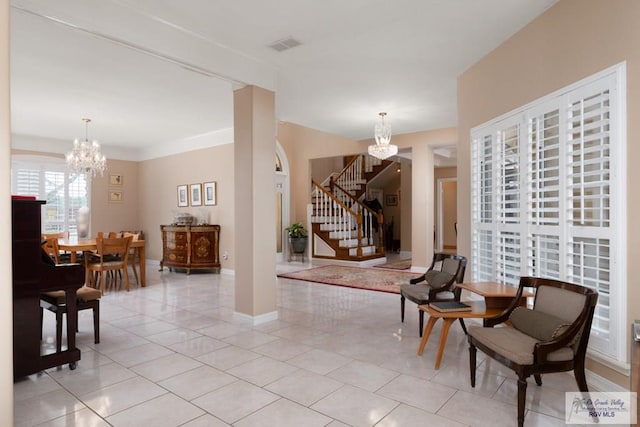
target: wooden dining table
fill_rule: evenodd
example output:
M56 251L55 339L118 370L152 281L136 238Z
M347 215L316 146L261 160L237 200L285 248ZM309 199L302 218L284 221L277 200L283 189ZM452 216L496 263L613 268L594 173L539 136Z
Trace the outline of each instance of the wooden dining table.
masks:
M83 252L87 255L88 252L93 251L97 249L96 240L92 239L80 240L71 238L67 239L63 238L58 240L58 245L60 250L66 251L70 252L71 258L71 262L77 262L77 252ZM145 240L133 240L129 246L135 250L139 261L140 275L140 283L142 287L146 287L146 265L145 244ZM85 264L85 268L89 258L88 256L84 256ZM86 270L86 278L85 282L88 283L88 270Z

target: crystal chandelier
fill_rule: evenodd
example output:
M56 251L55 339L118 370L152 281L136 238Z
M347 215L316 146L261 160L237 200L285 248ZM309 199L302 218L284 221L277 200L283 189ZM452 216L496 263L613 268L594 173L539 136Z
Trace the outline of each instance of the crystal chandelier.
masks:
M398 151L398 146L390 144L391 136L391 126L387 123L385 123L384 118L387 113L383 112L379 113L381 118L381 122L375 125L374 133L376 144L368 146L368 154L379 159L383 160L389 157L396 155Z
M72 151L66 153L66 161L68 169L72 172L79 173L90 173L95 177L98 171L102 176L106 166L106 157L100 151L100 146L98 141L88 141L88 126L91 119L87 118L82 119L85 123L86 130L85 141L80 141L76 138L74 142Z

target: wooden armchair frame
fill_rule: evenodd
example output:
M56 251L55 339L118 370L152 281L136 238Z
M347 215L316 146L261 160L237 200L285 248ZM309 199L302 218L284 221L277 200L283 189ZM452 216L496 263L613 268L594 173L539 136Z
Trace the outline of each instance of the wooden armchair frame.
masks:
M470 360L470 372L471 386L475 388L476 366L476 353L478 349L507 367L515 371L518 377L518 425L522 427L524 420L527 378L533 375L538 386L542 385L541 374L547 373L573 371L579 390L586 393L588 389L585 374L585 359L592 321L597 302L598 294L594 290L578 285L551 279L528 277L521 277L517 294L508 308L496 317L485 319L484 326L491 328L507 321L515 309L520 306L520 301L524 288L536 288L536 298L534 302L534 311L536 307L539 288L546 286L557 288L584 295L584 303L578 315L572 323L558 336L549 340L536 342L533 348L533 362L529 364L518 363L504 354L497 352L479 338L474 335L474 330L481 327L470 328L468 336ZM553 357L554 352L565 350L571 348L573 355L571 359ZM513 328L506 326L500 329Z

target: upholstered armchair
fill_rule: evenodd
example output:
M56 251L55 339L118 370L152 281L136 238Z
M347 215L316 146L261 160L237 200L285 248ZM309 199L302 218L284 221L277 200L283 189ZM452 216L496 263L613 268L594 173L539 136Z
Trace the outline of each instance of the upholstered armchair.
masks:
M522 427L524 420L527 378L533 375L538 386L542 385L541 374L574 370L574 375L580 391L588 392L585 374L585 358L592 320L598 297L597 292L586 287L551 279L521 277L518 292L511 305L497 317L485 319L484 327L477 326L469 327L468 333L471 386L475 388L476 362L476 353L478 349L507 367L515 371L518 377L518 425ZM535 288L536 293L533 308L520 307L519 303L524 288Z
M401 299L401 321L404 322L405 306L405 300L407 299L419 305L427 304L436 301L460 301L461 289L456 287L455 284L463 282L467 261L466 257L445 253L435 253L430 266L426 273L419 277L411 280L409 284L404 284L400 286ZM419 310L419 335L422 337L424 321L424 311ZM459 320L466 334L466 329L462 319Z

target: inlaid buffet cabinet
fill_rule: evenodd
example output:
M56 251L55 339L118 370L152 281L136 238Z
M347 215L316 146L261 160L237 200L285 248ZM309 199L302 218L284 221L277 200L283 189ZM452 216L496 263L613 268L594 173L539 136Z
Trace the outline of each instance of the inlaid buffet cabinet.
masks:
M186 270L187 275L194 269L208 269L212 270L216 273L220 273L219 246L219 241L220 225L199 225L195 226L187 225L161 225L161 229L163 250L163 255L160 264L160 271L166 266L171 272L173 268Z

